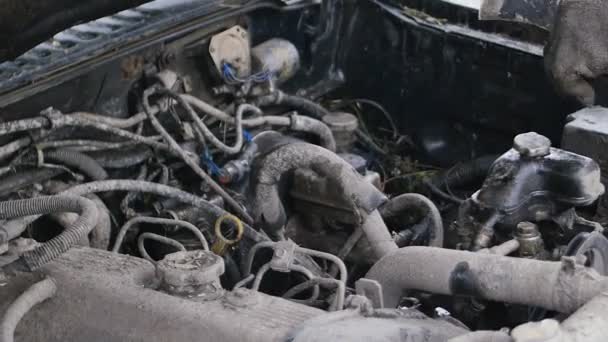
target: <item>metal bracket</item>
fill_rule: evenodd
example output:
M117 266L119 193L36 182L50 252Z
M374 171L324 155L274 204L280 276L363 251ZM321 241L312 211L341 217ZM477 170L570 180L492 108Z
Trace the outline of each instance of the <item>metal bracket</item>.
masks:
M222 67L223 63L229 63L235 70L238 77L245 77L251 74L251 60L249 39L247 30L237 25L212 37L209 46L209 52L218 71L222 74Z
M297 246L294 242L290 241L279 241L274 246L274 253L271 261L270 262L270 268L275 271L280 272L286 273L291 271L291 267L294 261L295 257L295 253Z
M382 291L382 285L377 281L370 279L364 278L360 278L355 284L357 294L367 297L371 302L374 308L384 308L383 296Z

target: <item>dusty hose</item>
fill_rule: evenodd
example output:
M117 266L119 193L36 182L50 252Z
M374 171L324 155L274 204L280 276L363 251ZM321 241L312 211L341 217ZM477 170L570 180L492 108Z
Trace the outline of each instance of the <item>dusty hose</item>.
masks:
M368 216L366 220L361 226L361 228L370 245L376 259L371 261L379 260L386 255L398 249L398 247L390 233L378 211L374 211Z
M61 114L61 113L51 115L0 123L0 136L8 134L44 128L48 128L57 129L63 127L86 127L109 133L123 138L145 144L163 151L167 151L168 147L164 144L156 141L156 137L145 137L101 122L89 120L81 117Z
M286 94L280 91L276 91L272 94L260 97L253 103L259 107L272 106L284 106L298 111L302 114L311 116L315 118L320 119L331 113L320 105L312 101L302 97Z
M321 121L314 118L303 116L297 115L293 115L290 117L291 121L291 130L298 132L313 134L319 137L320 145L331 151L336 151L336 143L333 134L330 129L326 124Z
M32 141L32 138L28 137L24 137L15 140L7 144L0 147L0 160L2 160L14 153L29 145Z
M160 135L162 135L165 140L169 145L170 151L180 157L202 180L206 182L213 191L224 199L227 205L228 205L242 218L248 223L252 223L253 219L230 194L229 194L192 159L181 147L165 129L152 112L149 102L149 97L157 90L154 88L150 88L143 92L142 104L149 118L152 125Z
M5 195L33 184L43 182L53 178L54 177L66 171L58 168L38 168L32 169L22 170L4 177L0 181L0 196Z
M97 222L98 214L97 207L94 202L83 197L75 196L67 196L61 195L57 196L40 197L22 200L0 202L0 218L5 219L10 218L53 213L60 212L74 212L80 215L78 219L69 227L57 236L31 251L23 253L14 266L28 271L32 271L37 269L56 258L87 237Z
M62 194L71 195L84 195L92 193L111 191L131 191L155 194L156 195L174 199L182 203L191 205L199 209L202 213L200 217L204 219L204 223L211 227L218 218L228 213L224 209L217 206L211 202L177 188L161 184L144 181L126 180L107 180L101 181L86 183L75 186L63 192ZM244 223L244 236L255 242L264 241L264 237L248 225ZM0 234L2 232L0 226Z
M195 125L200 131L206 140L211 144L223 152L229 155L237 154L241 151L243 144L243 130L242 119L245 112L255 110L260 111L257 108L249 105L242 105L238 107L234 120L234 124L236 127L236 140L233 146L226 145L213 134L186 100L178 94L166 89L158 89L157 92L170 97L174 99L185 109L189 116L193 121Z
M376 210L387 198L370 183L362 178L348 163L334 153L318 146L305 143L292 143L280 147L269 153L259 161L259 167L252 182L253 206L253 214L256 222L270 235L278 234L286 222L286 213L281 196L282 192L280 188L285 175L297 169L310 169L321 177L328 179L328 191L339 194L344 203L345 208L350 210L359 224L363 223L369 214Z
M252 128L266 125L288 127L293 131L307 133L316 135L319 139L320 145L332 151L336 149L334 137L329 127L321 121L315 118L299 115L293 115L289 117L283 116L261 116L242 120L243 127ZM179 96L191 105L217 119L227 123L236 124L235 118L220 110L191 95L184 94ZM257 107L245 104L237 107L237 117L240 110L250 110L254 112L262 113Z
M408 210L417 209L422 209L425 214L430 218L430 226L431 232L429 242L429 246L434 247L443 247L444 233L443 221L440 213L435 204L429 199L421 194L413 193L408 193L397 196L391 199L380 208L380 212L383 218L397 217L402 213Z
M36 305L54 296L57 290L57 286L52 278L47 278L32 285L11 304L6 311L0 323L0 342L14 342L14 333L21 319Z
M103 180L108 178L107 172L92 158L80 152L58 149L60 150L46 151L40 151L40 155L30 154L24 157L23 162L36 162L37 159L43 163L47 160L51 162L60 164L76 170L80 172L92 180Z
M111 223L110 212L101 199L95 195L91 194L86 197L90 199L97 205L98 211L98 221L97 223L89 235L88 242L88 246L98 249L107 250L109 246L111 234ZM51 217L65 229L72 225L78 218L78 214L65 212L61 213L51 214Z
M145 112L141 112L134 115L126 119L118 118L91 113L85 112L77 112L70 114L73 117L84 120L96 122L116 127L117 128L129 128L134 126L146 120L147 116ZM159 112L158 106L152 108L155 114Z
M573 258L564 258L562 262L552 262L521 258L515 258L485 253L478 253L429 247L404 247L384 257L371 268L366 277L378 281L382 286L384 302L387 307L396 307L405 290L418 290L438 294L471 296L493 301L534 306L565 313L573 312L599 293L608 288L608 277L602 277L592 269L577 265Z
M143 163L155 155L152 149L146 146L139 145L137 146L133 146L125 149L104 151L95 151L86 153L91 157L100 165L105 168L114 169L131 167Z
M36 143L36 147L41 149L58 148L69 148L69 150L81 152L103 151L112 150L137 146L139 143L132 141L113 142L100 140L80 139L73 139L69 140L63 140L47 141ZM158 136L156 137L147 137L150 138L155 138L159 141L162 137Z

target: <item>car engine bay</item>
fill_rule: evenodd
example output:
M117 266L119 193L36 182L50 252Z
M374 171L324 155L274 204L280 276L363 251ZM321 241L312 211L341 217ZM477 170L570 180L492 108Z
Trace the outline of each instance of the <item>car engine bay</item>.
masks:
M472 10L445 3L325 0L217 2L157 1L73 27L0 67L0 341L437 341L603 341L608 334L608 240L605 235L608 213L604 199L607 169L608 110L601 107L581 108L556 96L542 75L542 33L534 29L476 22Z

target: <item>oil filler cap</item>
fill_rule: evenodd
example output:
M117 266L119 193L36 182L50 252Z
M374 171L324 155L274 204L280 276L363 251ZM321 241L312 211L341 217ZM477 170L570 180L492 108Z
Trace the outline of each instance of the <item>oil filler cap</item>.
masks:
M551 141L546 137L535 132L529 132L527 133L519 134L514 138L514 142L513 147L522 157L535 158L541 158L546 156L550 154Z

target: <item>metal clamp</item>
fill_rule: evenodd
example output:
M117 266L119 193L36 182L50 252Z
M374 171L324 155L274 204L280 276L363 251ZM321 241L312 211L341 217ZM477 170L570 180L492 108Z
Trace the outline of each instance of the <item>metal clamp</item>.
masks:
M271 261L270 262L270 268L275 271L279 272L288 273L292 269L292 265L294 261L295 257L295 253L297 246L293 241L279 241L274 246L274 253Z

